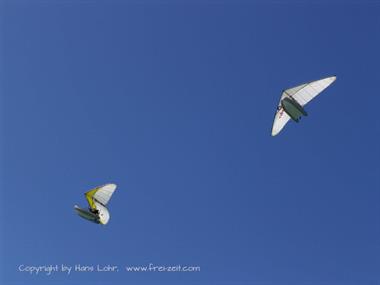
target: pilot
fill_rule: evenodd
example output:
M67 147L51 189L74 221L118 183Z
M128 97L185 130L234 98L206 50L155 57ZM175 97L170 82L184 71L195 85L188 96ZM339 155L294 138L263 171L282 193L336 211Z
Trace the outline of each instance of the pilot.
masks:
M89 208L90 212L91 212L97 215L99 214L99 210L95 209L92 209L90 206Z

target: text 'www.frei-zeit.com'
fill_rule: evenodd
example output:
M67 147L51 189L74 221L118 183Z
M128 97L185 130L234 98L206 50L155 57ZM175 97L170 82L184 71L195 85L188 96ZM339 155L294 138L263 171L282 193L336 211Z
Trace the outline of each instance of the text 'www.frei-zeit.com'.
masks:
M145 265L131 265L123 266L107 264L85 265L81 264L77 264L71 265L65 264L35 265L28 265L22 264L18 266L18 271L32 275L39 275L41 274L49 276L56 273L63 273L67 274L78 273L105 272L126 272L131 273L135 272L139 273L150 272L200 272L201 270L200 266L184 265L159 265L151 263Z

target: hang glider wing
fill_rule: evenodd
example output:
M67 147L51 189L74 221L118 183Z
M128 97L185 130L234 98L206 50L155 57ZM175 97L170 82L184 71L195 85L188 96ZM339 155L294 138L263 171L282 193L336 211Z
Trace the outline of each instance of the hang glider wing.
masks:
M330 77L319 80L304 84L288 89L283 92L283 95L291 97L297 101L301 106L305 105L318 95L331 84L336 80L336 76L331 76L333 77Z
M117 186L114 184L107 184L102 186L93 189L85 193L86 198L89 204L92 209L96 209L96 205L95 201L103 205L104 206L106 206L115 190Z
M104 225L107 224L110 218L110 216L109 212L106 207L101 204L97 202L95 202L96 208L99 212L99 222Z
M281 101L283 98L283 96L282 96L278 107L276 112L274 121L272 129L272 136L274 136L278 134L283 128L289 120L290 118L290 117L281 106Z
M272 129L272 136L277 135L284 127L291 117L284 110L281 103L284 98L290 97L296 100L301 106L305 106L308 103L325 89L336 80L336 76L331 76L333 77L328 77L323 79L299 85L295 87L284 90L280 99L277 109Z

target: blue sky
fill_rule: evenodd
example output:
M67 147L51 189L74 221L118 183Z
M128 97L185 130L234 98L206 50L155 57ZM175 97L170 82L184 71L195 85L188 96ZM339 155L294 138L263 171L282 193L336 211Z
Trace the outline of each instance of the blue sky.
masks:
M1 216L2 284L299 284L379 284L380 210L380 141L379 94L380 2L333 3L292 1L272 3L259 2L169 3L98 1L6 1L1 5L1 93L2 111ZM298 124L290 122L278 137L270 137L274 114L282 89L335 74L338 80L307 107L309 115ZM83 193L91 188L109 182L117 183L118 188L110 203L111 219L107 226L92 225L74 214L73 204L86 205ZM98 273L44 276L36 276L17 271L19 265L63 264L74 265L114 264L122 269L117 274ZM127 273L122 270L124 266L149 265L198 265L202 272L184 273Z

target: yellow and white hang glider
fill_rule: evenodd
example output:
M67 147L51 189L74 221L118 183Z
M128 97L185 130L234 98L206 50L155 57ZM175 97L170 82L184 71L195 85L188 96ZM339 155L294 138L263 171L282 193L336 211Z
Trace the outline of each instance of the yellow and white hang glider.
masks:
M85 193L85 196L89 205L88 210L80 208L76 204L74 207L78 215L83 218L98 224L102 224L104 225L108 223L110 216L108 209L106 207L117 186L114 184L108 184L101 186L97 187Z
M304 106L324 90L336 80L336 76L333 76L299 85L295 87L284 90L280 99L277 109L272 129L272 136L276 136L284 127L290 119L298 123L301 116L307 116L307 112L304 110Z

